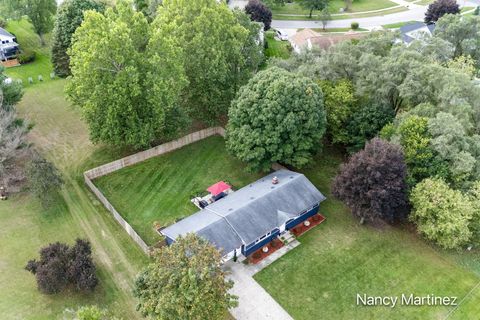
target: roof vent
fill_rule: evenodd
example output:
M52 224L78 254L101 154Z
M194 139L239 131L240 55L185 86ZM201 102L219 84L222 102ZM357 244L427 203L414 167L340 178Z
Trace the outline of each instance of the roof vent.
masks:
M279 183L279 180L275 175L272 180L272 184L274 184L274 185Z
M229 208L228 211L233 211L233 208Z
M251 198L250 196L250 200L254 200L256 198L252 196Z
M291 176L288 178L292 179L295 177Z

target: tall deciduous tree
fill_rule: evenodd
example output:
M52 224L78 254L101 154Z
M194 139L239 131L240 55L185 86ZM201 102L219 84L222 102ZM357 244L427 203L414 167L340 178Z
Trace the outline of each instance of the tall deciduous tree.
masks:
M469 228L469 224L473 214L472 205L468 198L459 191L451 189L442 179L428 179L424 180L415 187L412 192L410 198L413 208L410 218L417 226L418 231L428 239L447 249L457 248L468 243L471 237L471 232Z
M3 0L5 6L10 17L19 18L23 15L27 16L32 24L36 33L39 35L42 45L45 45L44 35L52 30L53 26L53 17L56 11L57 7L55 0Z
M264 30L269 30L271 25L272 17L272 13L270 9L262 2L259 0L249 0L249 1L245 7L245 11L250 17L253 21L262 22L264 25Z
M139 300L138 308L143 315L158 319L178 320L183 319L224 319L229 308L236 305L236 297L229 294L228 290L232 288L233 282L225 280L225 273L221 267L221 254L210 244L192 233L184 237L177 238L174 244L156 251L154 255L154 261L136 278L134 294Z
M229 111L229 121L227 127L227 148L234 156L247 163L250 169L268 171L273 163L278 162L291 165L297 167L301 167L308 163L319 144L326 129L326 121L322 93L318 85L307 78L299 76L279 68L275 67L260 72L243 87L234 101Z
M84 11L90 10L103 11L104 5L95 0L65 0L59 7L57 11L55 23L53 31L52 42L52 61L56 75L63 77L70 75L69 58L67 51L71 44L72 36L83 20Z
M297 1L300 5L302 7L308 10L309 10L309 17L311 18L314 10L322 10L328 6L328 0L297 0L296 3Z
M176 37L165 37L166 30L159 29L157 25L149 26L143 14L136 12L128 2L120 1L115 8L108 8L104 14L92 11L86 11L83 24L75 31L73 44L69 52L71 59L70 65L73 77L67 85L67 94L71 101L82 107L84 116L89 126L91 139L95 142L105 142L117 145L129 145L137 147L148 146L155 138L168 137L181 128L182 113L178 106L180 93L187 84L182 63L184 56Z
M403 152L399 146L378 138L375 138L365 145L365 149L353 155L346 163L341 166L340 172L335 178L333 184L333 194L338 198L346 203L354 215L364 220L371 221L378 219L383 219L389 222L399 221L405 217L408 201L407 197L406 168Z
M428 7L426 12L424 21L428 24L433 23L440 19L442 17L447 14L459 14L460 10L459 6L456 0L436 0L435 2L431 3Z
M206 121L211 122L226 114L231 101L239 89L258 67L250 64L250 57L246 54L254 51L244 50L246 44L250 42L250 32L238 22L236 16L224 2L219 3L215 0L199 0L195 1L185 0L165 0L159 9L154 24L162 35L165 41L177 40L183 54L181 60L184 65L189 84L188 88L183 92L184 104L195 118ZM256 54L261 51L262 44L258 41Z
M54 200L56 195L63 184L63 179L55 166L44 158L37 154L31 161L28 167L27 175L30 185L30 189L35 196L39 198L44 208L48 208Z

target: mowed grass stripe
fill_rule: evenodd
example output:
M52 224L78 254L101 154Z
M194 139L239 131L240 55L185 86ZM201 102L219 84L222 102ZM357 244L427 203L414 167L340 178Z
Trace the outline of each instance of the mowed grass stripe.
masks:
M199 210L190 201L193 195L203 192L212 184L221 180L231 183L236 190L261 177L260 173L247 173L243 164L229 155L225 148L223 137L214 136L187 146L172 152L123 169L106 176L98 178L94 182L102 191L114 206L148 244L153 245L159 238L153 227L153 223L157 221L164 226L174 223L176 219L183 218Z

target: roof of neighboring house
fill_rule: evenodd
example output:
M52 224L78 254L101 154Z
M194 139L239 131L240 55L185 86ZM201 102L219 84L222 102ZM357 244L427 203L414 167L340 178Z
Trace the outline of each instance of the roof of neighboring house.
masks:
M320 37L321 35L313 30L308 28L307 28L298 32L290 38L290 41L297 45L297 46L301 47L308 43L308 39L310 39L316 37Z
M14 38L15 36L10 33L6 30L2 28L0 28L0 35Z
M307 45L309 40L310 40L312 46L318 47L322 49L327 49L331 46L342 41L354 39L358 39L364 36L364 34L356 32L349 32L341 34L322 34L315 31L307 28L300 31L291 37L290 41L295 45L301 48Z
M350 33L340 34L331 35L327 35L319 37L313 38L311 39L312 45L318 47L322 49L327 49L332 46L338 43L343 41L362 38L365 34L354 32Z
M435 24L426 24L422 22L415 22L417 23L408 24L401 27L400 26L400 31L402 35L404 42L408 44L409 43L417 39L419 37L415 37L414 34L419 31L424 31L428 33L432 34L435 29Z
M224 182L224 181L220 181L211 186L207 188L207 191L211 193L211 194L215 196L231 188L232 187Z
M279 227L289 220L296 217L313 206L326 199L309 180L302 174L286 170L279 170L211 204L202 210L162 230L161 233L174 240L179 236L194 232L209 241L225 253L230 252L235 249L253 242L262 236ZM272 184L272 180L275 176L279 179L277 184Z

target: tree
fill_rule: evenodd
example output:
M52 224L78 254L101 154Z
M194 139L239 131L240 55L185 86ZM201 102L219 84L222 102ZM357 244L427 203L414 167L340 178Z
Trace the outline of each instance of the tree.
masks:
M344 79L335 82L324 80L318 82L324 95L324 101L327 123L327 134L333 143L348 144L350 140L348 129L348 121L354 115L356 99L354 96L354 89L353 84L349 81Z
M9 16L15 18L20 18L24 15L27 15L34 28L35 31L39 36L43 47L45 44L44 35L52 30L53 24L53 17L57 8L55 0L2 0L7 9Z
M63 77L70 75L69 58L67 51L71 44L72 37L76 29L79 27L83 20L84 12L88 10L103 11L105 6L95 0L66 0L58 7L52 38L52 61L56 75Z
M238 22L237 17L224 3L219 3L215 0L199 0L195 1L185 0L165 0L159 9L154 24L165 41L174 41L168 39L175 39L182 50L183 56L176 59L184 63L185 71L189 84L183 93L183 104L191 116L197 119L211 123L226 115L229 105L239 88L251 77L258 66L251 66L249 53L260 54L264 44L257 41L254 46L259 50L245 50L246 46L251 44L249 31Z
M440 19L442 17L447 14L459 14L460 10L459 6L456 0L436 0L435 2L431 3L428 7L426 12L424 21L428 24L433 23Z
M108 310L104 309L102 309L97 306L91 305L93 306L83 306L79 308L76 312L75 311L71 320L120 320L116 317L111 315L111 314Z
M26 265L25 269L35 275L39 290L46 294L53 294L58 293L65 289L68 284L72 284L77 290L86 291L92 291L98 283L96 275L96 269L92 261L90 244L87 240L77 239L74 246L70 247L66 244L58 242L48 245L40 250L40 260L30 260Z
M448 249L457 248L465 244L470 240L471 232L469 229L469 222L473 215L472 206L468 198L459 191L451 189L442 179L432 179L428 178L419 183L412 191L410 198L413 208L410 218L417 226L418 231L428 239L436 243L443 248Z
M301 167L308 163L319 144L326 129L325 113L323 103L323 96L319 87L308 78L302 77L276 67L271 68L260 72L243 87L233 102L229 112L229 121L227 125L227 148L234 156L247 163L250 170L269 170L273 163L279 162L297 167Z
M5 68L0 65L0 109L8 110L15 105L22 99L23 95L22 85L16 82L8 81L7 78L8 78L4 73Z
M312 18L312 14L314 10L322 10L328 6L328 0L297 0L296 2L302 7L309 10L309 18Z
M76 31L73 37L73 44L69 51L72 78L67 85L66 92L70 100L81 107L90 130L90 136L93 142L101 142L138 147L148 146L154 139L171 137L184 127L183 111L178 106L181 92L187 83L183 66L183 54L176 37L167 37L155 26L149 26L143 14L134 11L127 1L119 1L115 8L108 8L104 14L87 10L82 24Z
M245 7L245 12L249 15L250 15L251 20L254 21L260 22L264 24L264 29L265 31L270 29L272 18L272 13L270 9L262 2L259 0L249 0L249 1Z
M480 16L456 15L446 15L437 21L433 36L447 41L454 47L454 57L456 58L462 56L470 56L476 63L477 70L480 66L480 40L478 36L478 31L480 28Z
M468 195L472 205L473 216L472 217L469 228L472 234L472 242L478 246L480 243L480 181L477 181L469 191Z
M442 177L448 176L448 168L445 163L440 160L436 152L432 149L431 144L432 136L428 129L428 118L411 115L402 120L397 130L398 138L399 142L402 146L405 154L405 158L408 170L408 175L407 180L410 187L412 188L419 182L426 178L435 176Z
M319 16L322 23L323 30L325 30L328 23L331 19L331 15L329 10L328 7L326 7L322 9Z
M53 164L42 157L38 154L36 154L31 161L27 169L27 175L30 185L30 189L35 196L40 199L43 207L47 208L51 205L63 183L61 176L57 169Z
M335 177L332 188L334 196L343 201L352 211L353 215L363 220L374 221L378 219L394 222L404 218L407 210L408 198L407 200L406 169L403 152L399 146L378 138L374 138L360 151L353 155L346 163L341 166L340 173Z
M225 273L221 267L221 255L210 243L194 234L189 234L184 237L178 237L173 245L154 251L154 262L141 272L135 282L134 294L139 300L138 309L143 315L157 319L224 319L228 309L236 305L236 297L229 294L228 290L233 287L233 282L225 280Z
M24 144L26 136L27 130L25 123L17 118L16 111L13 107L7 110L0 107L0 175L2 178L5 173L5 166L8 161L14 158L19 148Z
M363 148L366 142L376 136L385 125L393 120L395 115L393 110L389 106L383 105L378 105L373 102L368 102L360 105L360 106L351 116L346 125L348 138L346 139L347 145L347 149L350 153L355 152Z

